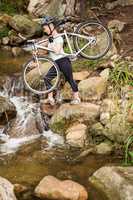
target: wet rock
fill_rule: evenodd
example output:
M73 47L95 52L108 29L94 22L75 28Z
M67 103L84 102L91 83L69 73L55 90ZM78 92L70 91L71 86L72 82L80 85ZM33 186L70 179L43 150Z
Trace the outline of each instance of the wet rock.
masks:
M121 21L114 19L116 20L111 20L108 24L108 28L111 29L115 29L115 31L119 32L123 31L123 30L125 26L125 22L121 22Z
M7 129L7 133L11 136L9 137L15 138L27 136L37 135L43 132L43 126L41 122L42 119L40 118L40 114L36 114L36 116L28 114L30 115L26 117L27 118L22 120L19 117L14 120L10 123L10 127Z
M0 177L0 199L7 200L5 199L10 200L17 200L14 193L13 189L14 187L7 179Z
M24 192L27 191L28 188L26 186L19 184L14 184L14 190L15 194L19 194Z
M74 125L68 129L67 128L66 135L66 142L70 145L76 147L82 147L80 148L84 147L86 142L87 136L86 131L87 133L87 126L83 124L77 124L75 125Z
M37 33L41 31L41 27L40 26L37 22L33 21L28 17L24 15L15 15L9 23L12 28L18 32L23 34L28 37L35 36L33 35L39 34Z
M94 173L92 177L88 178L92 185L106 195L106 199L111 200L132 200L133 198L133 167L117 167L113 166L113 167L108 166L101 168Z
M44 177L36 188L35 191L36 196L42 199L46 199L45 198L50 199L54 199L63 200L61 199L68 200L87 200L88 196L86 189L81 185L73 181L69 180L61 181L58 179L52 176L48 176Z
M36 16L44 16L46 15L55 16L59 15L57 16L63 16L65 9L64 5L61 3L64 1L60 0L62 1L54 0L53 1L47 0L39 0L33 1L35 0L30 0L30 2L28 8L28 12L33 15Z
M107 81L104 79L100 77L93 77L89 78L80 82L78 86L79 86L79 89L80 95L82 99L83 100L87 101L87 100L91 101L89 100L100 100L103 94L105 94L107 85Z
M1 96L0 97L0 124L7 124L7 122L16 117L16 113L17 113L16 109L14 105L8 98Z
M96 121L96 120L99 116L99 112L100 106L94 104L88 103L81 103L77 105L64 104L60 106L60 108L56 111L52 117L50 122L50 126L53 132L58 132L56 133L64 134L68 127L75 122L78 122L87 124L91 124Z
M90 73L87 71L83 71L79 72L74 72L73 75L74 80L79 81L83 81L81 80L87 79Z
M96 145L96 152L97 154L101 154L106 155L104 154L109 155L112 153L113 149L113 147L111 143L107 142L103 142L103 143L98 144L100 145Z

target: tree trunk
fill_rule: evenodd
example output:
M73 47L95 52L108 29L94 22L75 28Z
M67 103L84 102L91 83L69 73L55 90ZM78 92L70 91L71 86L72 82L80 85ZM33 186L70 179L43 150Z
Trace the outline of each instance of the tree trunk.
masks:
M74 16L75 14L75 8L76 0L67 0L66 2L66 6L65 15L68 16Z

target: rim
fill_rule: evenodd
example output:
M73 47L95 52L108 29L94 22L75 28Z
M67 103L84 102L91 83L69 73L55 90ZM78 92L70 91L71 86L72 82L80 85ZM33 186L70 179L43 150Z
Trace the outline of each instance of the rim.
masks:
M54 90L57 85L59 81L59 77L60 75L59 70L55 63L53 63L55 62L47 58L38 58L38 60L45 60L51 63L53 67L54 66L55 67L57 74L57 78L55 79L57 79L55 83L49 90L41 91L36 90L31 87L28 83L26 79L26 71L29 66L29 65L32 61L33 59L30 61L28 63L24 69L24 80L25 84L29 90L36 94L42 95L40 94L46 94Z
M85 27L89 25L91 26L92 25L97 25L101 27L104 31L106 33L107 39L107 45L105 46L107 46L103 52L94 56L90 56L81 51L80 53L82 56L92 59L90 58L94 59L95 57L95 59L101 57L107 53L110 48L111 42L112 38L111 40L111 35L109 31L108 29L107 31L107 27L106 29L102 24L95 22L91 22L93 23L88 23L80 26L78 30L76 31L80 31L80 29ZM76 45L78 50L80 50L78 43L78 37L76 37L76 41L75 39Z

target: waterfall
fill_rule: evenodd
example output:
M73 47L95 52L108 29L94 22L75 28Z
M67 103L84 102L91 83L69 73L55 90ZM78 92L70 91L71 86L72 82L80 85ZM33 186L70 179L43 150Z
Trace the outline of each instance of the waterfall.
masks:
M54 133L50 130L46 131L46 124L41 114L40 105L40 103L34 103L32 100L32 95L30 96L24 96L22 91L22 84L20 84L20 80L19 78L17 82L13 77L13 80L8 80L8 84L6 83L3 87L3 91L0 92L0 96L2 96L10 98L10 100L15 106L17 111L17 115L15 121L15 128L16 132L21 133L19 132L26 133L27 127L29 126L30 120L32 121L37 119L37 122L40 129L39 132L33 134L27 135L22 135L22 137L10 137L10 127L10 122L9 124L9 128L7 129L3 129L5 128L0 129L0 140L2 143L0 142L0 154L6 154L14 152L22 145L28 142L32 142L38 138L43 137L47 140L48 146L47 148L50 148L56 145L63 145L64 143L63 137L59 136L59 135Z

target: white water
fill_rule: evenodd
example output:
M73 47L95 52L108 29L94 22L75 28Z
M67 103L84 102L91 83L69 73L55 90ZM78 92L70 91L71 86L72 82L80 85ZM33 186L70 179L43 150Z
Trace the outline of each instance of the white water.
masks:
M63 137L59 136L59 135L52 132L51 130L47 131L44 130L41 134L36 135L32 136L26 136L22 138L10 138L5 132L4 134L4 129L0 129L0 139L3 143L1 144L0 142L0 154L7 154L15 152L21 146L26 143L30 143L35 140L41 136L45 137L47 139L48 147L46 148L50 148L56 145L62 145L64 144L64 140ZM16 107L17 113L17 126L24 130L25 128L26 130L26 123L27 123L30 116L32 115L39 114L40 116L40 109L39 105L34 103L28 102L27 98L23 97L15 97L17 96L10 98L10 101L12 101ZM0 95L3 96L8 96L7 93L1 92L0 91ZM43 123L42 119L39 123Z

